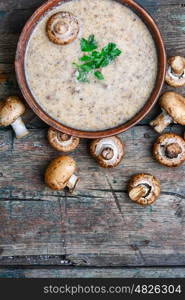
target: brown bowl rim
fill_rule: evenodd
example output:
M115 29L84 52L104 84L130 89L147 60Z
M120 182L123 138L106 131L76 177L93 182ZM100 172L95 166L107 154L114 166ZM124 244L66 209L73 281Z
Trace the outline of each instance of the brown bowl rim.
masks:
M166 70L166 53L164 43L159 29L157 25L153 19L147 11L141 6L132 0L119 0L119 2L129 7L137 13L149 28L155 42L158 54L158 72L155 86L152 92L150 97L146 103L143 107L135 116L125 123L114 128L109 129L101 131L84 131L68 127L62 124L54 119L45 112L36 101L33 96L28 86L24 70L24 63L25 53L28 41L31 33L35 25L44 14L50 9L58 4L67 1L65 0L49 0L38 8L28 20L25 25L20 36L17 47L15 61L15 69L18 83L22 93L26 101L31 108L44 122L58 130L70 135L77 136L81 138L90 138L88 139L101 138L116 135L128 130L142 120L150 111L153 107L157 101L164 83L165 76ZM72 1L74 0L67 0Z

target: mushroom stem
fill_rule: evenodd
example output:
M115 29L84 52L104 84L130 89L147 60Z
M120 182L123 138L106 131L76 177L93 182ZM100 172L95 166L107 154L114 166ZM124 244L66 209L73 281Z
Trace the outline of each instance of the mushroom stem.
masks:
M148 188L145 186L143 185L139 185L131 189L129 193L129 197L134 201L137 201L141 198L146 196L148 192Z
M16 122L15 120L11 125L16 135L16 138L21 138L29 134L29 132L25 126L24 122L23 122L21 117L20 116L17 120L16 118Z
M63 34L68 31L69 28L67 27L69 27L67 23L66 25L65 23L61 21L61 22L56 23L54 26L54 31L59 34Z
M168 72L169 75L175 80L179 79L184 77L184 71L183 69L181 73L177 73L171 68L173 67L169 67Z
M70 193L72 193L73 192L75 188L77 183L78 183L79 179L79 177L74 174L73 174L68 181L66 185L68 188Z
M98 144L96 146L95 153L97 157L99 156L103 158L103 160L108 161L109 161L109 164L114 164L116 160L119 155L119 150L116 144L115 145L115 141L110 138L107 138L100 140Z
M72 137L64 133L59 132L59 139L61 139L61 141L65 142L63 141L67 141L71 139L71 138Z
M170 124L174 122L172 117L165 112L165 110L163 110L161 114L158 116L157 117L157 118L150 122L150 124L154 129L156 132L161 133L162 133L163 130Z
M165 153L166 153L167 157L171 158L171 159L179 157L177 156L182 153L182 150L178 143L173 143L168 145L167 145Z
M114 152L112 148L106 147L108 148L103 149L102 154L101 152L102 157L106 160L109 160L113 158L114 154Z

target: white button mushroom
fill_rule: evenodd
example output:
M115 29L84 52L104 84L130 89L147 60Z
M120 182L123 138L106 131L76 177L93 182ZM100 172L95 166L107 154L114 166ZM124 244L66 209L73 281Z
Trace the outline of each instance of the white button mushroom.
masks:
M160 183L158 179L152 175L150 174L139 174L132 176L132 177L129 183L128 190L129 196L131 200L141 205L145 206L154 203L159 196L160 194Z
M63 12L63 11L55 14L50 17L47 23L46 29L49 39L54 43L60 45L65 45L70 43L77 38L78 32L79 34L80 27L79 23L77 19L72 13L68 12Z
M16 138L21 138L25 136L29 133L22 120L21 116L25 111L25 107L24 105L19 98L15 96L10 96L12 97L8 97L4 102L3 100L0 104L0 126L7 126L11 125L13 129L15 132Z
M55 149L59 151L66 152L70 152L74 150L78 147L80 140L79 138L68 135L57 130L51 127L50 127L48 131L48 140L51 146Z
M166 82L171 86L176 87L180 87L185 85L185 58L180 56L177 56L169 58L168 63L168 67L166 75Z
M174 92L165 92L161 97L159 101L159 103L162 109L162 113L154 120L150 122L150 124L154 129L156 132L161 133L169 124L173 123L177 123L183 125L185 125L185 98L179 94Z
M56 190L61 190L67 187L71 193L73 192L79 179L79 177L74 174L76 169L76 164L73 158L69 156L60 156L52 161L49 165L45 173L45 182L51 189Z
M106 168L111 168L115 167L120 163L123 158L125 153L124 150L124 145L121 140L121 139L116 136L111 137L93 140L90 145L90 151L91 155L95 158L100 166Z
M157 161L161 164L168 167L177 167L181 165L185 160L185 142L182 137L176 134L172 133L168 133L164 134L159 137L158 138L153 147L153 154Z

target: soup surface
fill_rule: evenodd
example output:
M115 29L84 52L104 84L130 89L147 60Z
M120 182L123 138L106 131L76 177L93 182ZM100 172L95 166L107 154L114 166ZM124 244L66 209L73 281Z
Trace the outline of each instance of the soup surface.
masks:
M124 123L130 119L141 109L148 99L154 87L157 73L157 53L153 39L148 29L141 19L131 10L125 6L113 0L76 0L63 3L48 12L39 22L35 27L28 43L25 61L25 71L29 87L34 97L39 104L52 118L69 127L86 131L96 131L109 129L115 127ZM76 75L76 70L72 62L78 63L80 58L83 54L80 48L80 38L87 38L94 33L100 49L111 42L115 43L122 52L111 64L101 70L105 80L99 80L92 76L88 83L78 82ZM78 19L80 24L80 31L76 40L64 46L54 44L49 39L46 33L46 25L49 17L59 11L65 11L73 13Z

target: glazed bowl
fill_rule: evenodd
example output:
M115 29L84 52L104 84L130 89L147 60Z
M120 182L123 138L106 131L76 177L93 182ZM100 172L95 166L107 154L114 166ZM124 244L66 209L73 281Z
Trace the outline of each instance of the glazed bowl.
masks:
M166 69L166 54L164 44L159 30L156 24L150 15L139 5L135 1L131 0L119 0L122 4L132 9L144 22L147 26L151 33L157 50L158 58L158 69L157 76L154 88L149 98L143 107L135 116L125 123L117 127L109 129L102 131L84 131L73 128L68 127L62 124L54 119L43 110L34 98L28 86L26 78L24 66L26 49L30 36L35 26L39 21L42 16L49 10L56 6L60 3L65 2L65 0L50 0L38 8L27 22L22 31L18 44L16 53L15 66L18 83L24 97L28 104L31 108L44 122L58 130L70 135L77 136L83 138L95 138L106 137L118 134L127 130L135 125L145 117L150 111L156 102L158 98L162 88L164 81Z

